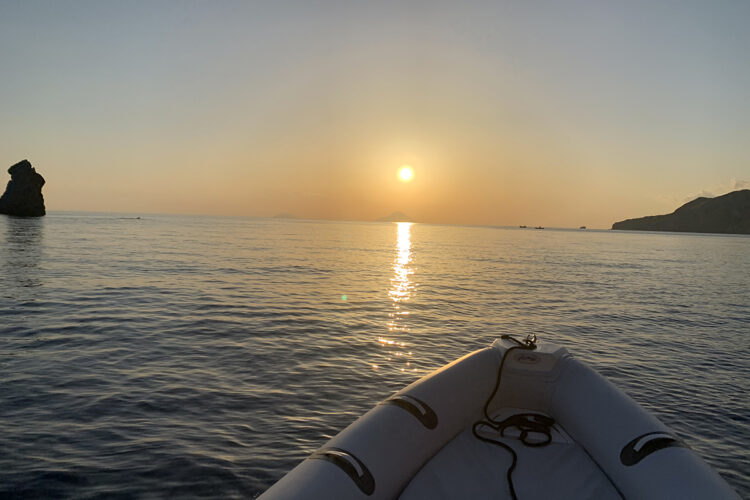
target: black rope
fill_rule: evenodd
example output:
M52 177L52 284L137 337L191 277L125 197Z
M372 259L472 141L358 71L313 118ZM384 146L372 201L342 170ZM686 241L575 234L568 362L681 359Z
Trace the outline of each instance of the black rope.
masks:
M503 367L508 356L513 350L536 350L536 336L529 336L524 341L520 341L508 335L502 335L501 339L514 341L517 345L508 348L502 357L499 367L496 383L492 392L485 403L483 410L485 420L479 420L473 424L472 431L475 437L485 442L502 447L512 455L512 462L506 473L509 489L513 500L518 500L513 484L512 475L517 463L517 454L509 445L493 438L481 435L477 430L481 427L490 427L504 437L506 428L517 428L520 432L520 440L525 446L536 447L545 446L551 442L551 428L555 421L551 417L534 413L525 413L513 415L501 421L494 420L489 414L489 406L499 390ZM538 440L530 438L535 435L542 435L544 439Z

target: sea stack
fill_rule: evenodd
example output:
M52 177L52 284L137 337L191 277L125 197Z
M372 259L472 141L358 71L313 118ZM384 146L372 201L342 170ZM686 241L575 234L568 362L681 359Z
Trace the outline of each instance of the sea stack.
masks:
M5 192L0 198L0 214L19 216L44 216L46 212L43 197L41 190L45 182L44 178L34 169L28 160L24 160L15 164L8 169L11 179L8 183Z

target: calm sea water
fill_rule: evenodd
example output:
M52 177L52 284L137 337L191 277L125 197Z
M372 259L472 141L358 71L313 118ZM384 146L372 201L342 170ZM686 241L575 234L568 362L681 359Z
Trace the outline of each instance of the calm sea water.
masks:
M565 344L573 354L594 366L665 422L745 496L750 497L750 424L750 237L577 231L204 217L148 216L136 219L116 215L56 213L40 219L0 218L0 497L255 497L302 459L384 397L428 372L470 351L489 345L498 335L536 333L542 340Z

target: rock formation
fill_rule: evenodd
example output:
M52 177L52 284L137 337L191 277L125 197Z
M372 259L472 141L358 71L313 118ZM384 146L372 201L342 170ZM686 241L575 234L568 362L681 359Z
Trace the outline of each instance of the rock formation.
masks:
M612 229L619 230L666 231L709 233L723 233L750 234L750 189L743 189L713 198L700 197L685 204L670 214L651 216L621 221L613 224Z
M41 190L45 182L44 178L34 169L28 160L24 160L7 169L12 178L8 183L5 192L0 198L0 214L20 216L41 216L46 215L44 201Z

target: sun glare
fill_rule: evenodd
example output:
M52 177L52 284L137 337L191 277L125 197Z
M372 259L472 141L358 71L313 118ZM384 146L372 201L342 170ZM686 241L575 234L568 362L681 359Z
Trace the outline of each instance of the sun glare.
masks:
M398 172L398 176L401 181L407 182L413 179L414 173L413 168L407 165L405 165L400 168Z

